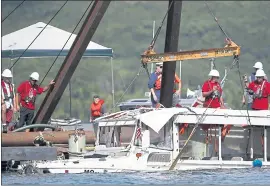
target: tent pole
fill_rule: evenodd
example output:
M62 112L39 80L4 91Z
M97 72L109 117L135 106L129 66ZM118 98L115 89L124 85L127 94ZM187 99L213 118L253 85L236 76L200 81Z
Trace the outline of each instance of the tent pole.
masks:
M114 79L113 64L113 59L114 58L110 57L111 63L111 71L112 85L112 99L113 111L115 111L115 107L113 106L115 106L115 102L114 97L115 99L114 88Z
M69 81L69 106L70 116L69 116L71 120L72 114L72 98L71 100L72 96L71 83L71 81Z
M153 27L152 34L152 38L156 37L155 36L155 21L153 21ZM153 73L154 65L154 63L151 63L151 73Z

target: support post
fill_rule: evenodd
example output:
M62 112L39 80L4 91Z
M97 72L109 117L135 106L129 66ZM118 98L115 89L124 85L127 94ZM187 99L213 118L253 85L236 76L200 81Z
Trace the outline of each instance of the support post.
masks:
M178 45L180 26L181 17L182 1L177 1L169 0L169 7L172 1L172 5L168 13L167 24L166 32L165 47L164 52L177 52L178 50ZM161 86L161 90L160 103L166 107L168 108L172 106L173 92L174 85L174 81L176 66L176 61L172 62L165 62L163 66L162 82Z
M55 79L55 85L50 88L37 113L32 123L48 123L48 122L58 103L67 85L76 69L82 56L91 40L97 28L109 5L111 1L102 1L96 0L91 8L75 40L72 45L70 50L61 67Z
M115 111L115 97L114 82L114 70L113 63L113 59L111 56L110 60L111 64L111 71L112 85L112 101L113 111Z
M221 132L221 127L219 124L219 154L218 152L219 156L218 158L220 162L221 160L222 162L222 148L221 144L222 146L221 135L222 135Z
M254 157L254 141L253 143L254 135L254 131L253 127L251 127L250 132L251 132L250 137L249 141L250 139L250 158L253 159Z
M267 129L265 125L264 128L264 161L267 162Z

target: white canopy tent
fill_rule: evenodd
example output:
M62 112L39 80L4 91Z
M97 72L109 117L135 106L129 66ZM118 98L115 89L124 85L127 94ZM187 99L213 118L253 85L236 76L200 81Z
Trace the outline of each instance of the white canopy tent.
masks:
M6 35L2 37L2 58L8 58L12 59L17 58L21 56L21 58L40 58L57 56L62 49L65 44L63 51L58 56L66 56L68 53L77 35L73 33L70 38L71 33L61 29L48 25L43 31L42 30L46 25L46 24L42 22L37 23L32 25L14 32ZM114 89L113 68L113 64L112 60L113 56L113 52L112 48L108 48L91 41L87 47L83 57L106 57L110 58L111 65L112 87L112 100L114 106ZM22 54L26 49L28 50L22 56ZM31 43L33 44L27 49L27 48ZM33 43L33 41L37 36L37 38ZM43 32L38 36L41 31ZM69 41L67 41L69 37ZM66 41L67 43L65 46Z

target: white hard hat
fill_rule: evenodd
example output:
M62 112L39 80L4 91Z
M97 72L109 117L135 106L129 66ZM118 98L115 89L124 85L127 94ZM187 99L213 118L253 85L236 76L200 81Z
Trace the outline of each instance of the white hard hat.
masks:
M253 67L257 69L263 69L263 64L260 62L256 62Z
M39 79L39 74L37 72L33 72L30 76L30 78L32 78L34 80L38 81Z
M255 76L258 77L264 77L266 75L264 71L262 69L258 69L256 72Z
M163 63L161 61L160 63L156 63L156 66L163 66Z
M12 74L12 73L9 69L5 69L2 73L2 76L5 77L9 77L9 78L13 77Z
M216 70L214 69L210 71L209 76L220 77L219 72Z

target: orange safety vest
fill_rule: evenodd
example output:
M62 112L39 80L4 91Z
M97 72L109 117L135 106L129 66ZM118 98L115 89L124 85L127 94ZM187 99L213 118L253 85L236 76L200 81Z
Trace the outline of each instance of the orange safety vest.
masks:
M162 75L158 75L158 77L156 81L155 82L155 90L160 90L161 88L161 81Z
M90 109L91 111L91 116L94 117L100 117L101 115L101 111L103 103L104 105L104 100L100 100L97 104L93 102L91 105Z
M161 88L161 81L162 75L159 75L156 81L155 82L155 90L160 90ZM176 91L176 89L177 83L178 85L181 81L179 77L175 74L174 84L175 82L175 84L173 92L175 93Z

